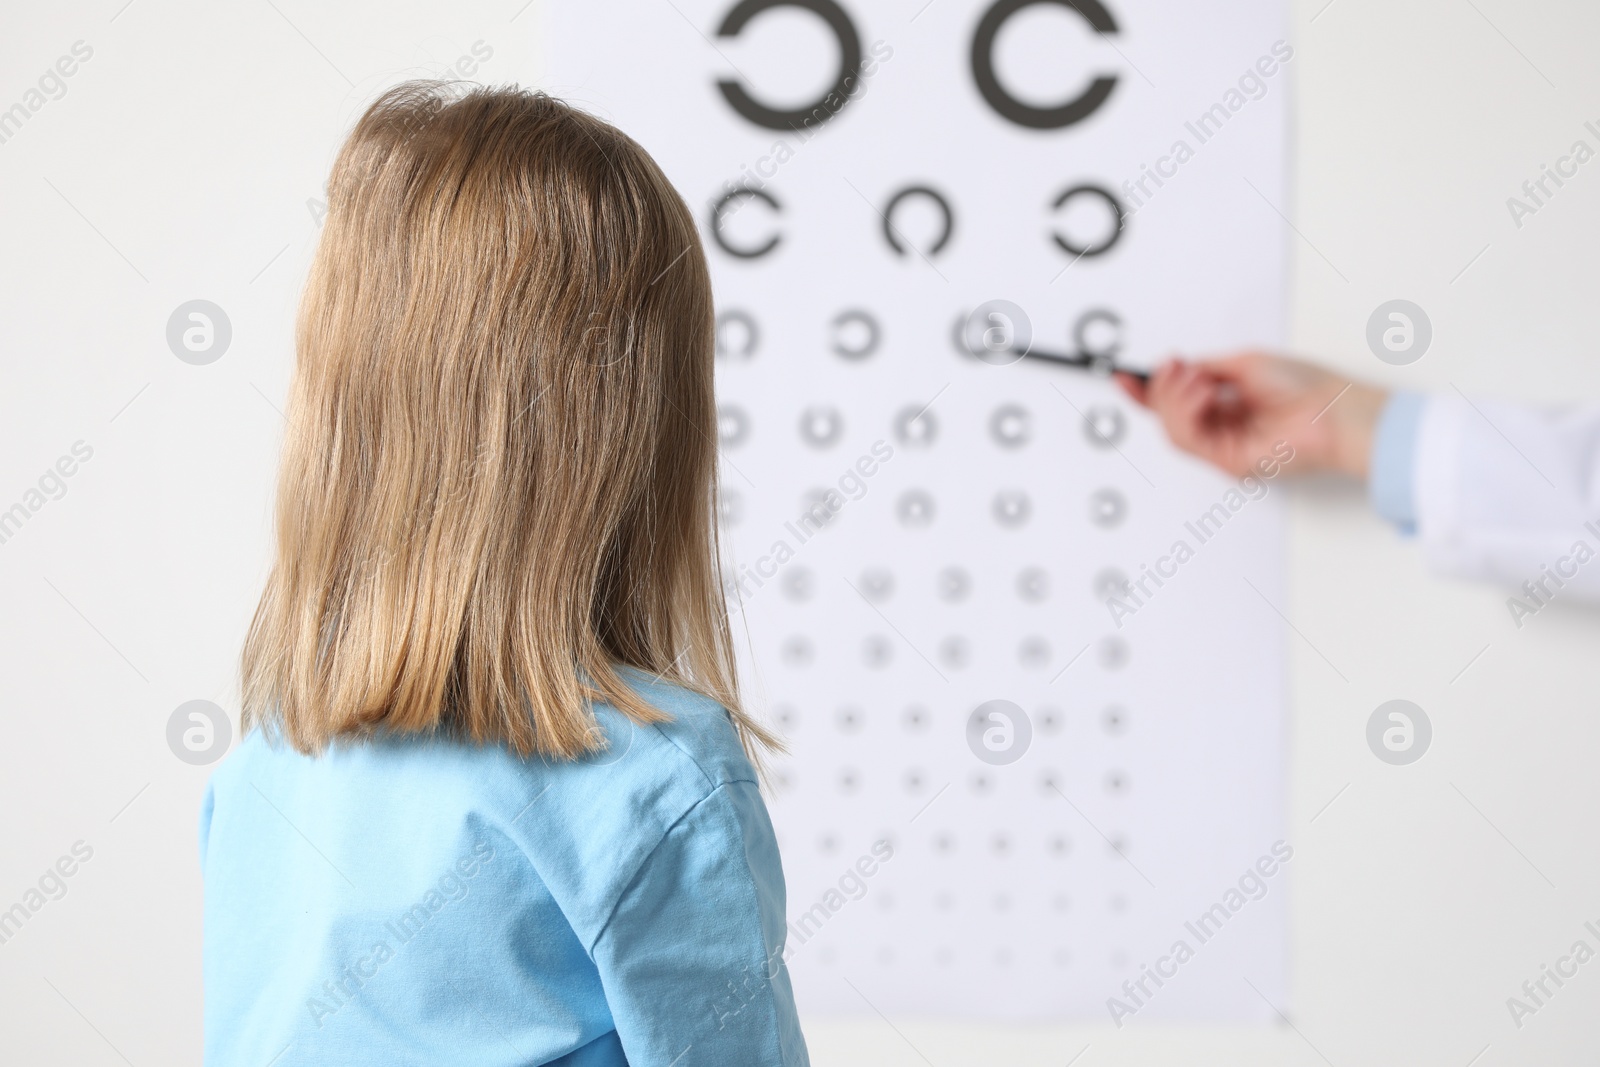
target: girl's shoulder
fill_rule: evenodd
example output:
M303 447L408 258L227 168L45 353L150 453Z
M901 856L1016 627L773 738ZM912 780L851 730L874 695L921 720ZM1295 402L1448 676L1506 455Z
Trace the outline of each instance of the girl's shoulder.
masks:
M515 864L545 885L586 945L591 945L619 899L674 829L697 836L694 846L709 855L743 855L738 842L711 839L714 830L737 835L745 824L766 826L755 773L727 710L706 697L635 672L627 678L647 701L670 717L662 723L640 725L606 704L592 709L608 741L604 750L579 760L524 759L498 745L472 745L436 737L392 737L336 743L318 755L304 755L284 742L253 729L213 773L202 804L200 831L202 866L223 869L279 842L290 853L312 840L341 867L363 861L341 847L401 868L440 856L459 856L480 845L502 856L525 856ZM695 820L695 811L719 813Z
M203 824L208 824L214 804L235 809L267 800L291 821L314 811L419 824L465 819L496 827L525 851L587 853L600 842L624 855L648 850L672 825L717 791L729 787L755 792L757 777L727 710L708 697L636 671L625 671L626 680L652 705L669 716L665 722L641 725L607 704L596 704L592 712L607 741L603 749L576 761L519 756L500 745L477 745L436 736L391 736L335 742L319 755L304 755L281 739L253 729L213 772L203 805Z
M594 704L592 711L605 740L604 748L590 756L570 761L518 756L499 745L477 745L436 735L393 735L335 741L322 753L304 756L284 739L259 728L250 729L212 774L214 784L285 773L342 778L396 775L418 781L456 778L486 788L515 782L519 794L530 784L554 785L558 779L605 781L618 788L632 778L646 782L681 779L698 792L736 781L758 780L728 711L712 698L632 668L622 667L620 674L648 703L669 716L663 723L639 724L608 704Z
M646 701L669 716L668 721L647 726L639 726L608 705L596 706L596 718L608 736L608 750L592 761L622 766L636 744L653 758L639 761L634 769L645 772L680 763L679 771L686 774L691 766L701 774L708 789L737 781L756 782L757 777L728 711L713 698L631 668L622 668L621 674Z

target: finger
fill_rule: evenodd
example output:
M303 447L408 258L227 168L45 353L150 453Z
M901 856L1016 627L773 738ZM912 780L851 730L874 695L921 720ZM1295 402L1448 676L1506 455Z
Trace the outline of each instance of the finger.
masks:
M1218 386L1215 380L1197 368L1178 384L1169 402L1169 408L1174 424L1183 428L1191 441L1198 441L1203 437L1208 426L1207 413L1215 404Z
M1166 400L1169 410L1180 416L1192 415L1197 400L1204 400L1215 392L1215 380L1198 364L1185 364L1173 378Z
M1181 360L1171 360L1157 368L1150 380L1149 386L1146 392L1149 403L1158 413L1164 412L1176 389L1186 373L1188 365Z
M1256 351L1241 351L1207 360L1204 365L1217 378L1230 382L1245 400L1268 396L1281 388L1285 369L1293 365L1284 358Z
M1217 417L1219 410L1219 393L1226 385L1202 372L1184 386L1179 394L1173 398L1170 414L1174 444L1218 466L1226 466L1228 454L1239 428L1235 419Z
M1142 403L1164 421L1163 410L1163 402L1169 388L1169 380L1172 370L1170 365L1162 365L1155 370L1144 385L1142 392Z
M1137 404L1143 407L1150 407L1147 399L1148 383L1124 372L1115 372L1113 376L1113 380L1120 390Z
M1221 351L1207 355L1202 361L1205 365L1217 368L1227 368L1235 373L1246 374L1261 366L1277 362L1283 362L1285 358L1254 348L1241 348Z
M1169 438L1180 447L1187 448L1194 442L1196 433L1193 406L1183 402L1195 379L1194 372L1188 368L1175 368L1162 383L1160 390L1153 396L1153 406Z

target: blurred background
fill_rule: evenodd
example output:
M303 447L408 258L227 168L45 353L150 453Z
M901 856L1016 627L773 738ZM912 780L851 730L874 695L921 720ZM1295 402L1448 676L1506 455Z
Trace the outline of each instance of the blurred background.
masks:
M112 0L13 11L0 47L0 183L8 239L0 263L0 506L28 512L0 530L0 681L6 694L0 908L25 907L0 941L0 1048L7 1063L198 1063L200 1051L198 800L209 768L237 738L236 651L262 583L297 292L319 232L325 175L344 132L380 88L409 76L547 85L629 128L630 107L607 79L639 35L619 25L615 42L554 1L317 6L278 0L230 5ZM1259 722L1226 717L1208 739L1218 752L1264 753L1270 803L1253 815L1296 850L1254 931L1282 967L1255 1007L1112 1023L1088 995L1008 1021L988 1003L964 1012L873 998L850 1011L800 1007L817 1064L1471 1064L1588 1062L1600 1019L1600 966L1584 967L1518 1027L1505 1003L1600 920L1594 671L1600 617L1559 601L1518 630L1498 589L1435 579L1353 487L1307 483L1273 488L1284 512L1259 529L1277 609L1261 639L1260 670L1284 695ZM1600 35L1600 9L1571 2L1312 0L1308 2L1109 5L1121 27L1108 53L1061 9L1037 30L1069 52L1066 72L1038 76L1044 96L1080 85L1084 68L1111 70L1159 149L1174 116L1194 115L1279 36L1295 50L1266 101L1283 109L1282 169L1267 187L1268 308L1252 338L1226 317L1183 333L1183 292L1123 285L1164 324L1138 359L1172 346L1279 341L1343 374L1405 388L1560 405L1600 400L1592 321L1600 164L1585 167L1519 226L1506 202L1600 123L1600 87L1589 52ZM962 46L988 4L909 0L848 5L864 39L897 49L870 92L893 97L897 70L948 69L950 99L977 99ZM711 44L725 5L634 0L641 23L678 25L650 62L681 62L708 91L727 66L762 71L753 56ZM1426 758L1398 768L1373 757L1365 725L1378 704L1400 697L1427 709L1434 732ZM1380 363L1365 341L1373 309L1397 297L1425 308L1434 333L1426 358L1401 368ZM882 133L883 155L930 159L961 150L934 111ZM752 672L764 711L781 718L781 643L752 613ZM1188 470L1131 411L1134 462ZM1200 276L1238 255L1194 242L1172 278ZM826 35L750 44L832 63ZM1139 155L1108 164L1068 154L1062 171L1121 180ZM1221 842L1218 869L1235 871L1272 841ZM987 299L980 262L961 259L961 300ZM849 294L819 277L819 322ZM1074 837L1089 846L1102 809L1087 801ZM672 170L670 127L641 138ZM1214 500L1222 485L1191 469L1193 501ZM1052 634L1064 663L1094 632ZM1093 714L1069 688L1060 701L1068 722ZM716 188L683 188L702 221ZM1228 883L1200 880L1191 900L1215 899ZM1187 53L1173 22L1206 27ZM753 209L738 240L760 237L766 216ZM1044 484L1056 469L1040 454L1026 477ZM1162 860L1128 852L1167 886ZM1194 162L1220 172L1231 158L1218 151ZM1069 408L1051 432L1079 436Z

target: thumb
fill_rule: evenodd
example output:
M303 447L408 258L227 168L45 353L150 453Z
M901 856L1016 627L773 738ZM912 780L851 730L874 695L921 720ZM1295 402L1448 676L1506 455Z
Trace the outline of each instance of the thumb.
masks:
M1123 372L1118 372L1113 375L1113 380L1123 393L1142 407L1149 407L1148 387L1145 381Z

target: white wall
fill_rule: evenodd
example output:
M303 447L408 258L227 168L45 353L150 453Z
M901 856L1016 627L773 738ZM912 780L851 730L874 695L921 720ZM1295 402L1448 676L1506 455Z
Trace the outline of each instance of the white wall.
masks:
M0 551L0 678L8 743L0 754L0 907L9 906L80 838L95 852L0 954L0 1057L6 1062L179 1063L199 1061L198 885L192 825L206 768L181 765L165 746L166 719L181 701L209 697L232 710L235 648L262 578L267 512L295 293L317 233L306 199L317 196L337 138L375 90L400 76L438 71L483 41L494 50L479 78L536 81L538 6L404 3L326 11L298 0L237 6L114 0L10 13L0 47L0 108L7 107L79 39L95 53L0 151L6 242L0 260L0 507L9 506L79 439L95 453ZM1594 1054L1600 963L1588 966L1518 1031L1504 1001L1600 918L1600 865L1593 846L1597 615L1558 605L1516 631L1497 592L1435 580L1354 494L1326 485L1294 494L1289 615L1304 638L1292 638L1292 1029L978 1028L907 1018L808 1027L818 1064L1066 1064L1083 1064L1446 1064L1569 1063ZM1591 53L1600 11L1574 2L1313 0L1295 5L1297 132L1293 320L1296 347L1352 373L1419 388L1567 403L1600 397L1590 324L1600 212L1600 162L1592 163L1518 230L1504 200L1569 146L1600 113ZM1409 768L1381 765L1364 746L1364 721L1378 702L1403 695L1427 708L1436 730L1432 752ZM1432 351L1409 369L1380 366L1362 340L1368 313L1391 296L1421 303L1436 327ZM229 356L205 368L179 363L162 337L168 313L195 296L222 304L234 325Z

